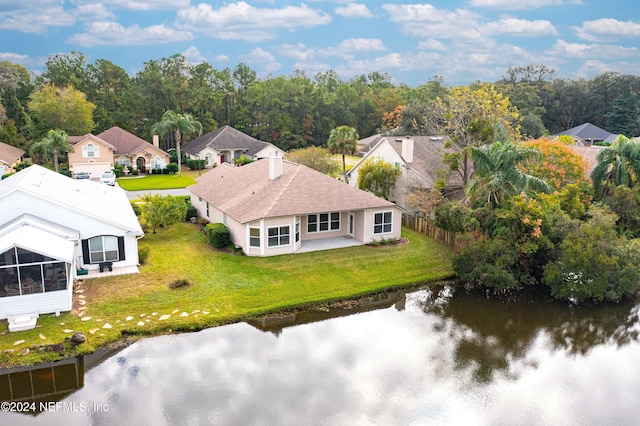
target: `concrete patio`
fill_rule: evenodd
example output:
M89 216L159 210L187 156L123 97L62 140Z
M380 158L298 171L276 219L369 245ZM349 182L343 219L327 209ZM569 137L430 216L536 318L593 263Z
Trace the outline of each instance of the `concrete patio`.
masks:
M316 251L351 247L365 245L362 242L350 237L342 236L344 237L338 237L314 240L302 241L301 248L295 252L297 253L304 253Z
M89 279L120 275L128 274L139 273L139 270L137 266L128 266L126 267L122 267L116 268L115 266L111 272L105 268L103 273L98 270L100 269L95 269L89 270L87 275L81 275L77 276L77 279Z

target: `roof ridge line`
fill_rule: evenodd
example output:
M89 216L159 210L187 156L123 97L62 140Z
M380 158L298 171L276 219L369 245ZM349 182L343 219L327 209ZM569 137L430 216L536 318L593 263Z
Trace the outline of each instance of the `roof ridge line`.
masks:
M302 167L297 167L294 173L290 177L288 182L283 187L276 197L274 197L274 199L270 206L266 209L265 216L266 217L268 217L269 213L271 212L273 208L279 201L282 196L290 186L294 179L300 171ZM283 175L279 176L282 177Z

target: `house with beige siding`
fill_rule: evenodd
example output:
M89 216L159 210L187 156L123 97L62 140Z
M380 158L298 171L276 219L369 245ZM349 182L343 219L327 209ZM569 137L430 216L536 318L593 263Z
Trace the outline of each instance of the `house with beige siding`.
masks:
M70 136L69 141L74 148L74 152L68 153L70 170L75 174L79 171L86 171L90 173L92 178L99 178L104 171L112 170L116 163L130 170L137 170L141 173L147 173L154 169L164 169L170 161L170 154L158 147L158 138L154 137L152 144L116 126L115 126L97 135L88 134L83 136Z
M284 160L280 157L270 157L239 167L223 164L209 171L197 179L197 183L189 187L191 202L196 208L200 217L206 218L210 222L224 223L230 231L233 243L249 256L268 256L367 244L384 239L400 239L402 210L393 203L356 188L304 166Z
M11 145L0 142L0 180L3 175L13 172L16 164L21 161L25 153L25 151Z

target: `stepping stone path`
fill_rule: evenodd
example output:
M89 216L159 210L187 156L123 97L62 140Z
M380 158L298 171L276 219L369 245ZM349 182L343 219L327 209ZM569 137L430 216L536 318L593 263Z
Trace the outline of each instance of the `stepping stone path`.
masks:
M179 312L179 309L175 309L172 313L173 314L177 314L175 313Z
M136 324L139 326L144 326L146 323L144 321L140 321Z
M89 330L89 332L92 336L93 335L99 330L98 328L94 328L94 329Z
M19 341L15 341L13 345L15 346L19 345L26 342L24 341L26 340L17 340Z
M134 318L131 316L127 316L125 320L128 321L132 320Z
M181 312L183 313L179 316L184 317L186 317L190 315L186 312Z
M64 329L63 332L67 334L72 333L75 331L71 329Z
M113 328L112 327L109 323L105 323L102 328L107 329Z
M43 334L39 334L39 338L43 340L46 340L46 338Z
M85 317L81 318L81 321L87 321L91 319L93 317Z
M164 314L166 315L162 315L159 319L160 320L165 320L169 318L170 318L171 315Z

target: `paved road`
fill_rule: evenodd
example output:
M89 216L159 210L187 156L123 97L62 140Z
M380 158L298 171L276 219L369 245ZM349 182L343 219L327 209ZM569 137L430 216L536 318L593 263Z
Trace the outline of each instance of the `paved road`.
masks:
M177 189L152 190L132 191L125 191L129 199L138 199L148 194L170 195L176 196L181 195L189 195L188 189L183 188Z

